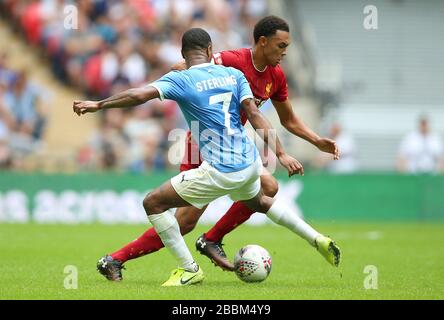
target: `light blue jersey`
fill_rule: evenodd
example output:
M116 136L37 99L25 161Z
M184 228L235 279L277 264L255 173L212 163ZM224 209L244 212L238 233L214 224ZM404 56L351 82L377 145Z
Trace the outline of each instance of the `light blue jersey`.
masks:
M244 75L236 69L208 63L194 66L185 71L172 71L151 85L159 91L161 100L168 99L176 101L179 105L191 130L193 138L198 144L203 159L219 171L224 173L241 171L251 165L258 158L258 152L255 145L249 139L241 122L240 112L241 102L254 96Z

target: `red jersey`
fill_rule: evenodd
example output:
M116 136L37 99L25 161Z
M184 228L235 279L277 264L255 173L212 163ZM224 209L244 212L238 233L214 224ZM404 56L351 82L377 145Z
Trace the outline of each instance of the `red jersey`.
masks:
M255 100L257 106L260 107L269 99L282 102L288 99L288 84L284 73L278 64L276 67L268 66L262 71L257 70L253 62L252 49L245 48L231 51L223 51L212 56L214 63L228 67L232 67L243 72L252 90ZM181 171L185 171L199 167L201 161L200 156L196 156L199 151L196 143L192 139L189 131L186 140L186 149L184 158L180 168ZM241 120L244 125L247 121L246 113L241 108Z
M288 86L286 78L279 64L276 67L268 66L262 71L257 70L253 62L252 49L245 48L231 51L223 51L214 55L213 56L214 63L228 67L232 67L243 72L248 81L255 99L256 104L259 108L269 99L282 102L288 99ZM245 124L247 120L245 113L242 108L241 113L242 123Z

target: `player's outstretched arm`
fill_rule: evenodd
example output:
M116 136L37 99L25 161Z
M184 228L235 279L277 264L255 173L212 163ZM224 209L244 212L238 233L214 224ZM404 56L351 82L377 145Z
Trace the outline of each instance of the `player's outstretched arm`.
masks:
M86 113L93 113L101 109L133 107L144 103L150 100L160 97L158 90L151 86L147 86L143 87L130 89L110 97L101 101L74 101L73 106L73 111L79 116L80 116Z
M281 124L290 132L299 137L309 142L314 145L320 150L334 155L334 160L338 160L340 156L340 152L338 147L335 141L331 139L321 137L318 135L303 122L294 112L290 101L288 100L281 102L272 100L273 104L277 112L280 119Z
M242 102L242 106L246 113L248 119L251 124L255 130L261 130L263 133L263 139L265 143L269 146L276 155L281 164L288 170L290 176L297 174L303 175L304 171L303 166L295 159L286 153L284 149L272 126L266 118L261 113L252 99L247 99Z

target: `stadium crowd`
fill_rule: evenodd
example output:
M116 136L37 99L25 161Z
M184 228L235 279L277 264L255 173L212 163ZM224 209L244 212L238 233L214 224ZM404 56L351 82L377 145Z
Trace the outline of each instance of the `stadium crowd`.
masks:
M23 160L29 155L38 151L41 144L46 123L47 113L44 102L50 99L49 94L28 79L28 70L23 70L15 71L8 67L8 55L4 52L0 54L0 168L10 168L23 169Z
M80 90L91 99L100 99L120 91L149 83L169 71L171 65L180 60L181 36L184 30L196 25L206 28L212 36L216 51L252 45L252 27L267 11L267 0L106 0L29 0L25 1L5 0L0 5L4 15L23 35L30 46L44 55L56 77L61 81ZM100 126L88 145L79 151L78 160L83 168L98 169L114 169L137 172L169 167L166 156L169 145L167 134L171 129L185 126L175 103L155 101L146 107L129 110L110 110L100 114ZM0 62L0 165L8 167L18 167L16 159L22 159L24 155L36 151L43 136L46 123L45 114L40 108L38 91L28 82L26 72L9 70L5 56ZM20 133L21 139L14 143L7 143L12 139L6 138L9 133Z

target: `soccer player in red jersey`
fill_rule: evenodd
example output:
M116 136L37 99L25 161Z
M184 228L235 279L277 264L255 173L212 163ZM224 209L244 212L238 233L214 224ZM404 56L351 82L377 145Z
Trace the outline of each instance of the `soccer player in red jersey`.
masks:
M288 98L288 87L285 75L280 66L290 42L289 26L283 19L273 16L268 16L259 21L255 27L254 32L255 44L253 48L219 52L213 56L214 63L236 68L244 73L250 85L258 107L262 106L267 100L271 99L280 119L281 124L290 132L316 146L319 150L332 154L334 159L339 159L339 151L335 141L319 136L304 124L302 120L294 113L291 103ZM197 239L196 244L196 249L209 258L217 265L225 270L234 271L234 266L227 258L221 243L223 237L248 219L254 212L241 203L237 201L217 223L214 227ZM159 250L163 247L163 243L152 227L137 239L114 253L102 257L97 264L98 269L107 279L117 281L122 280L121 270L125 262ZM337 266L340 261L340 250L331 239L320 234L316 240L308 240L306 235L315 231L299 218L293 215L284 215L280 217L271 219L276 223L284 226L304 238L322 254L330 264ZM193 207L177 208L176 217L183 235L192 231L206 208L198 209ZM200 159L197 146L189 133L187 137L187 150L180 170L185 171L199 167ZM267 196L274 197L278 190L278 184L275 178L264 169L264 173L261 177L262 188ZM246 121L246 116L242 115L243 125ZM173 68L179 69L183 66L179 64Z

